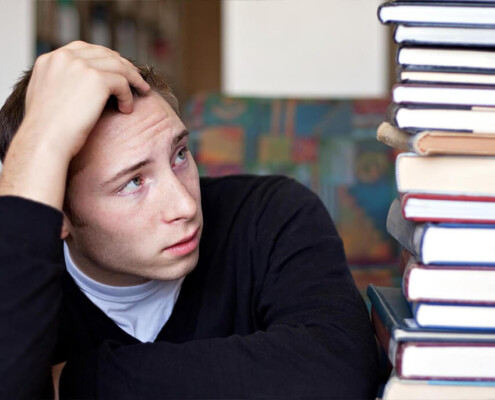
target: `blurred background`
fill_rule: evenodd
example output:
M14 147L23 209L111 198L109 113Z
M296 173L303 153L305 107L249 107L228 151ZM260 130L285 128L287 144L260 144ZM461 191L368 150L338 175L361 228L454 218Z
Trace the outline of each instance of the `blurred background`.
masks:
M293 177L316 192L329 210L343 239L349 263L358 286L362 290L371 282L381 285L397 285L400 279L397 269L398 248L385 231L386 216L390 202L396 196L393 172L394 151L375 141L376 127L385 119L391 82L395 80L393 68L393 52L390 32L377 21L376 11L382 0L111 0L0 0L0 105L4 102L21 71L31 66L37 56L77 39L110 47L139 63L154 65L166 76L181 102L181 116L191 132L191 146L202 175L215 176L234 173L285 174Z

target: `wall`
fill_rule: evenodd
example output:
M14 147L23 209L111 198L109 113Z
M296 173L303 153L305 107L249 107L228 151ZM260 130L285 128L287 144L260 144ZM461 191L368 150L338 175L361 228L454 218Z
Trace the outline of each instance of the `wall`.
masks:
M309 97L327 98L338 97L379 97L387 95L388 83L387 29L380 24L376 16L378 6L383 0L273 0L269 1L223 0L222 5L223 38L222 49L223 56L222 65L223 69L222 84L224 93L236 96Z
M0 85L0 106L2 105L10 93L13 85L22 71L30 67L33 62L34 46L34 31L33 4L31 0L1 0L0 7L0 56L1 64Z

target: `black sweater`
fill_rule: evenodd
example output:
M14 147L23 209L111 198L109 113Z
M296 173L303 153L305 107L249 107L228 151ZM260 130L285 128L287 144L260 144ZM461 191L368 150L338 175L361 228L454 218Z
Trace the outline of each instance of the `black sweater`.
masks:
M366 309L349 273L340 239L324 207L316 196L298 183L283 177L255 177L243 176L201 180L204 225L198 266L185 279L173 313L154 343L141 343L123 331L81 293L67 273L58 280L62 253L58 235L62 215L49 207L17 198L0 198L0 213L17 224L14 232L8 232L4 224L0 229L2 274L8 278L2 281L2 301L1 317L6 321L16 319L1 336L0 354L10 355L0 367L9 376L5 394L22 392L26 397L39 395L46 383L51 356L54 362L67 361L61 380L61 398L145 399L164 398L374 398L377 382L376 350ZM64 295L60 312L56 314L61 287ZM55 330L58 322L58 342L54 344Z

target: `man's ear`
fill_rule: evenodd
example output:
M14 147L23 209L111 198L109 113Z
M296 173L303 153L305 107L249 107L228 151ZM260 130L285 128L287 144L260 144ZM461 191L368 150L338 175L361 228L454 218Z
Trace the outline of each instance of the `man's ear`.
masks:
M71 224L65 212L63 212L63 223L61 228L61 232L60 236L62 240L64 240L69 236L70 232Z

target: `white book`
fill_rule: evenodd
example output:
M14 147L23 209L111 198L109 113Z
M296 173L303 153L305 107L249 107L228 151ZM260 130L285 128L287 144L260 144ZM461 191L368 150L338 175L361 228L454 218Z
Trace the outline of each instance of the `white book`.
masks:
M486 46L491 46L495 45L495 29L487 28L455 27L431 26L412 26L400 24L395 28L394 37L396 43L400 44L404 43L415 44L459 45Z
M444 4L432 2L416 3L388 2L381 5L378 10L378 17L382 23L405 23L428 24L442 24L446 25L450 24L482 26L495 26L495 5L490 3L482 4L465 5L461 3L457 4Z
M486 70L495 70L495 51L487 50L462 49L440 48L405 47L399 49L397 56L397 62L402 65L412 65L451 68L460 68Z

